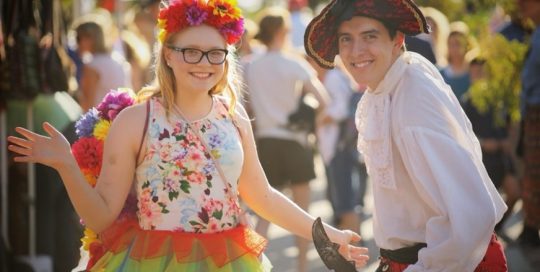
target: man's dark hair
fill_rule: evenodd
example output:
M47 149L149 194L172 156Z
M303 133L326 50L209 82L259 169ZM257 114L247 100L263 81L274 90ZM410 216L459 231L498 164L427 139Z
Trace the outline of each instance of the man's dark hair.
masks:
M366 17L371 18L380 22L384 25L388 32L391 39L394 39L397 33L397 27L395 22L391 22L386 20L382 20L378 18L374 18L367 15L359 15L355 14L355 10L354 6L349 5L352 3L345 1L336 4L336 6L333 11L332 14L337 17L335 28L336 33L339 27L343 22L351 20L355 16L362 16ZM381 9L379 10L386 11L392 8L384 1L382 2L377 2L376 9Z
M339 27L343 22L351 20L353 17L357 16L361 16L369 18L376 20L380 22L384 25L388 32L391 39L394 39L397 33L397 27L394 23L384 20L363 15L354 15L354 10L352 9L347 9L343 11L343 13L338 18L336 21L335 28L336 33Z

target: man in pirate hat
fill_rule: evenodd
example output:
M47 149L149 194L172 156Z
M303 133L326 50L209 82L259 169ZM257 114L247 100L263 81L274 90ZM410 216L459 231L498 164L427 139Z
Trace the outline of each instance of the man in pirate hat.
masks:
M380 248L381 260L378 271L507 271L506 260L501 245L493 233L494 227L507 208L490 180L482 162L480 145L471 128L470 123L450 87L446 84L435 66L418 54L405 51L404 36L430 32L425 18L414 2L410 0L333 0L310 22L305 35L305 50L321 67L333 68L335 56L339 54L349 72L359 84L366 84L368 88L358 105L355 121L359 132L358 147L365 157L369 175L373 183L374 209L374 235L376 243Z

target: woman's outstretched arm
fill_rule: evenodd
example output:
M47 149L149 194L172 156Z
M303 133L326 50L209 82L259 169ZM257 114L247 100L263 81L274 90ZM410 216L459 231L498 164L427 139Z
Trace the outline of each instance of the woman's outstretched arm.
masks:
M237 118L242 136L243 145L245 157L244 164L239 183L239 193L245 203L258 214L267 220L277 224L295 234L310 240L312 239L311 231L315 218L310 215L281 193L270 186L268 182L258 158L254 139L249 120L240 117ZM341 245L340 252L347 258L354 260L357 266L364 266L368 260L367 249L350 245L350 243L358 242L361 239L359 235L349 230L339 230L325 224L325 229L332 241Z
M48 135L41 135L20 127L15 129L22 137L8 136L9 150L17 154L13 161L27 163L40 163L53 168L59 172L70 199L79 215L90 229L99 232L111 224L121 211L133 180L136 161L136 153L144 125L145 109L144 104L125 109L118 116L112 124L104 145L102 169L95 189L88 184L83 176L71 151L69 143L61 133L48 123L44 123L43 127Z

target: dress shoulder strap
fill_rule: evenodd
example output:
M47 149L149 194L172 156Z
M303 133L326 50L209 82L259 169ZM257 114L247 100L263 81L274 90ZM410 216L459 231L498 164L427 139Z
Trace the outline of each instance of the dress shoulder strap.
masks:
M242 138L242 134L239 126L237 122L236 117L234 111L233 113L229 112L229 106L224 100L220 98L216 99L221 103L226 110L230 117L232 122L234 125L240 137Z
M142 135L137 153L136 158L138 163L140 154L146 135L146 134L148 127L150 111L150 100L152 99L148 99L146 102L146 113L145 122Z

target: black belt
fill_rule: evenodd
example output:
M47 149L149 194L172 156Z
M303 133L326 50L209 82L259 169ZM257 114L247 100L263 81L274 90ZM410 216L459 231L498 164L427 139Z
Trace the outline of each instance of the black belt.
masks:
M380 249L380 256L388 259L395 262L406 264L415 264L418 260L418 253L421 248L427 247L427 243L421 243L408 247L406 247L394 250Z

